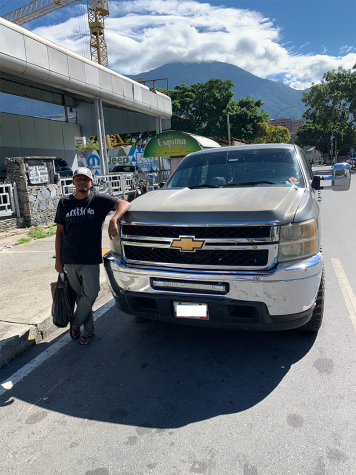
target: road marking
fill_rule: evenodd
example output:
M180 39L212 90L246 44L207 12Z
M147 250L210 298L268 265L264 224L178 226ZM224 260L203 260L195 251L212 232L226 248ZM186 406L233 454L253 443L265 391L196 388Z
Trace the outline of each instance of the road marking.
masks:
M63 347L71 340L70 336L67 331L66 334L50 347L24 366L17 371L11 376L0 384L0 397L7 392L5 391L11 390L15 384L21 381L34 370L47 360L57 352ZM94 321L95 321L105 314L109 309L113 307L115 303L113 299L94 312Z
M14 254L25 253L23 254L32 253L46 253L51 252L49 253L54 253L54 251L52 248L51 250L47 250L29 251L1 251L5 254Z
M356 334L356 298L345 272L339 259L337 258L331 258L335 273L339 283L343 296L345 302L348 310L350 318L352 322Z

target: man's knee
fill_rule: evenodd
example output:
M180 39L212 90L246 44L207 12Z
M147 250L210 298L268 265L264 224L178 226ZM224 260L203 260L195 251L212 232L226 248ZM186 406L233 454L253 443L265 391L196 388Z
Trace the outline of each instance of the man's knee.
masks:
M83 279L82 286L82 297L90 299L96 299L100 290L99 275L99 265L95 266L94 265L90 266L83 266L81 274Z

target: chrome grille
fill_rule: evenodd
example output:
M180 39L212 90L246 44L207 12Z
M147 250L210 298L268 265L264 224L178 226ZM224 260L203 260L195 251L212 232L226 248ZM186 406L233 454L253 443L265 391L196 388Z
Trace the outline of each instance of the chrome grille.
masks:
M183 235L195 236L196 239L228 239L240 239L269 238L271 231L271 226L186 226L153 226L127 225L123 225L122 234L125 235L135 237L140 236L178 238Z
M163 266L177 268L200 269L207 271L212 269L221 270L244 269L248 270L267 269L275 265L278 252L279 228L276 224L254 225L234 224L230 225L208 224L191 224L167 225L147 223L123 223L121 225L121 240L123 248L123 256L128 264L139 265ZM185 245L180 247L179 243L184 241ZM191 243L198 243L191 247Z
M127 259L135 261L142 261L155 263L185 264L189 265L241 267L258 267L267 265L268 257L268 250L203 250L195 252L182 252L177 249L166 248L144 247L131 245L125 247L125 254Z

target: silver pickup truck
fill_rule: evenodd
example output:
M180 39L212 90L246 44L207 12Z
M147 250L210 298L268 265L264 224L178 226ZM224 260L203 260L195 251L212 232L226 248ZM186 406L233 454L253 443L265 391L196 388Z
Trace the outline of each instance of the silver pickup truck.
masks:
M298 328L316 332L322 324L324 301L324 258L321 249L320 194L322 189L344 191L350 188L350 166L346 164L335 164L331 176L314 176L310 164L299 147L287 144L268 144L220 148L192 153L184 159L163 188L136 199L119 227L119 234L112 242L111 251L104 256L104 264L116 305L121 311L139 318L194 325L228 328L262 330L280 330Z

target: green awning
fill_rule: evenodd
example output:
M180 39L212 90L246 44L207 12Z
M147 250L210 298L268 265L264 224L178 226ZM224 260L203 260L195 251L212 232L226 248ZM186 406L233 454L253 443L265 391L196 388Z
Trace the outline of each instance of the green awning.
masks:
M184 156L203 149L203 148L197 140L184 132L172 131L168 131L157 135L157 136L150 140L145 149L144 153L144 157L161 157L168 156L166 157Z

